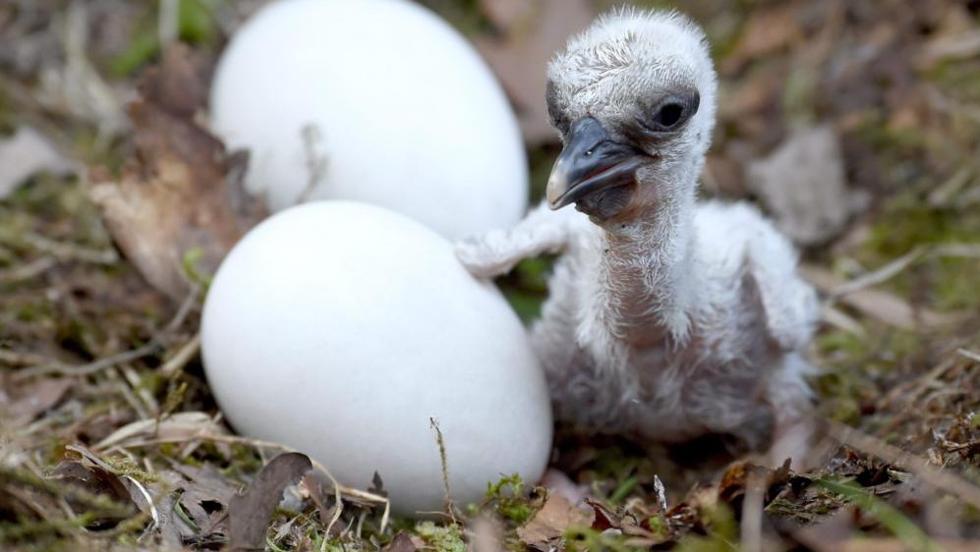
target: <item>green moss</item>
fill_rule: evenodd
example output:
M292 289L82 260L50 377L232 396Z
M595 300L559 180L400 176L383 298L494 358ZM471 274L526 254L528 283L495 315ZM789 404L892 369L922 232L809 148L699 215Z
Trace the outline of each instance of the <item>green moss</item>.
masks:
M707 536L695 535L685 536L679 543L676 549L681 552L700 552L733 551L738 550L738 528L733 512L725 505L720 503L701 512L706 525L707 531Z
M210 45L216 42L219 36L218 29L212 13L224 0L180 0L177 25L179 39L193 45ZM109 70L117 78L131 75L158 56L160 49L160 43L157 31L157 13L153 12L152 17L147 17L142 24L137 27L137 31L129 45L123 52L110 61Z
M148 25L134 37L127 48L110 62L110 72L117 77L123 77L131 74L154 58L159 50L159 38Z
M859 336L843 330L830 330L819 335L815 342L823 371L814 379L814 386L822 399L821 408L826 415L838 421L856 423L859 419L863 410L862 405L873 404L879 395L879 388L874 384L875 377L893 371L898 362L919 352L924 345L922 337L914 333L875 326L870 328L874 333Z
M454 525L441 526L429 521L419 522L415 527L415 532L430 546L437 552L466 552L467 548L462 536L462 532L458 526Z
M908 192L899 195L887 204L871 229L870 237L858 253L860 260L869 266L878 266L905 254L918 246L937 246L949 244L976 244L980 239L980 209L933 208L918 193ZM886 287L899 295L927 300L930 307L941 310L970 309L980 308L980 291L977 284L976 274L980 273L980 259L928 254L886 283Z
M765 507L765 512L770 515L804 524L812 523L837 511L844 503L839 496L819 487L814 487L806 491L805 497L795 500L790 500L784 497L778 497Z
M111 469L116 474L122 476L128 476L142 482L154 482L159 480L158 476L145 470L139 466L131 458L121 455L109 457L103 456L102 459Z
M670 527L668 522L665 518L663 513L661 513L648 518L647 522L650 532L657 538L666 540L670 534Z
M922 529L898 510L867 491L850 482L844 482L827 479L821 479L816 482L826 489L841 496L875 518L887 529L904 543L911 550L930 551L941 549L928 536Z
M565 532L565 549L569 552L630 552L636 549L627 544L625 535L611 532L600 532L591 528L581 527L573 527Z
M925 74L926 78L938 84L943 88L943 92L951 95L961 101L973 103L980 103L980 65L974 60L965 60L961 61L947 61L939 63Z
M493 25L486 17L479 0L419 0L419 2L436 12L450 23L454 27L465 35L474 35L492 33L494 29Z
M231 456L228 467L221 470L223 475L239 478L242 474L254 474L261 470L264 465L263 459L253 447L241 444L231 444Z
M522 260L513 271L498 282L507 299L523 321L529 322L540 317L541 307L548 294L547 281L553 262L552 256L545 258L535 258Z
M968 210L963 212L947 208L943 209L930 206L918 192L907 192L898 195L888 202L872 228L870 237L865 246L870 252L888 257L895 257L906 253L915 245L949 243L976 240L980 233L980 216L971 216Z
M528 499L525 484L519 474L513 474L501 478L498 482L489 484L486 496L488 503L494 507L500 516L519 525L525 523L533 513L533 509Z

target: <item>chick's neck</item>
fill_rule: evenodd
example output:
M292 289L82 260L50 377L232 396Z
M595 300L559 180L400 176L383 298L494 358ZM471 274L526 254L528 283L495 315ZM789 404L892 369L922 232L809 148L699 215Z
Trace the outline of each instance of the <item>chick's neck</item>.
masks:
M686 176L671 182L640 182L638 189L652 197L628 219L603 226L604 245L600 273L607 296L607 323L616 337L625 341L632 347L648 347L658 345L669 339L676 344L684 344L690 335L693 313L693 302L700 279L694 268L694 241L693 218L695 207L695 179Z

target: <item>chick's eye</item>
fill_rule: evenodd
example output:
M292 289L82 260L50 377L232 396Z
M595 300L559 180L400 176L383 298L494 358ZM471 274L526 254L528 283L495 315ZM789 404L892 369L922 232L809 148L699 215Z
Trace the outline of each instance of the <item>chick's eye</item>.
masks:
M659 109L654 116L653 122L662 127L668 129L679 123L684 111L684 106L677 103L669 103L659 108Z
M679 128L698 111L700 97L696 91L671 94L661 100L643 116L639 117L639 123L647 131L656 134L671 132Z

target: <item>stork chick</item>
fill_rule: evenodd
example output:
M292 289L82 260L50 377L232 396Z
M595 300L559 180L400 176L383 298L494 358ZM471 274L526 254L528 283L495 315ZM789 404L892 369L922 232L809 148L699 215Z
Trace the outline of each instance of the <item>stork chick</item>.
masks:
M815 292L796 275L796 254L786 239L750 205L696 201L696 190L715 120L716 77L702 31L678 13L622 10L604 16L570 42L550 63L547 101L550 115L564 146L547 184L546 201L514 228L458 243L457 255L475 276L491 277L505 273L522 259L548 252L563 253L555 267L542 317L531 329L534 347L546 371L558 418L601 432L629 434L652 440L678 442L709 433L731 434L758 451L777 438L773 460L798 448L799 424L810 405L810 392L803 376L812 370L803 355L819 315Z

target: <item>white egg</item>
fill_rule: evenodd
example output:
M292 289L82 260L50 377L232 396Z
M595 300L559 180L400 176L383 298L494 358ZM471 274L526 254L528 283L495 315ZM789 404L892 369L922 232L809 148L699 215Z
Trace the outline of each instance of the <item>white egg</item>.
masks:
M281 212L257 226L232 250L218 271L209 290L202 321L203 357L207 377L217 401L234 428L245 435L283 443L318 458L342 483L365 489L377 470L399 514L442 510L444 494L439 447L429 419L435 419L444 436L451 496L459 505L480 501L489 482L516 472L530 483L539 480L550 454L552 426L550 404L544 377L530 347L524 328L497 289L470 276L456 259L449 241L403 215L370 205L343 201L309 203Z
M448 238L457 238L513 225L524 213L528 199L528 179L525 153L516 119L501 88L482 59L463 37L427 9L403 0L282 0L263 8L235 34L217 66L211 97L212 127L232 149L247 148L251 154L246 184L251 191L264 194L272 209L279 210L308 198L351 199L383 206L420 220Z

